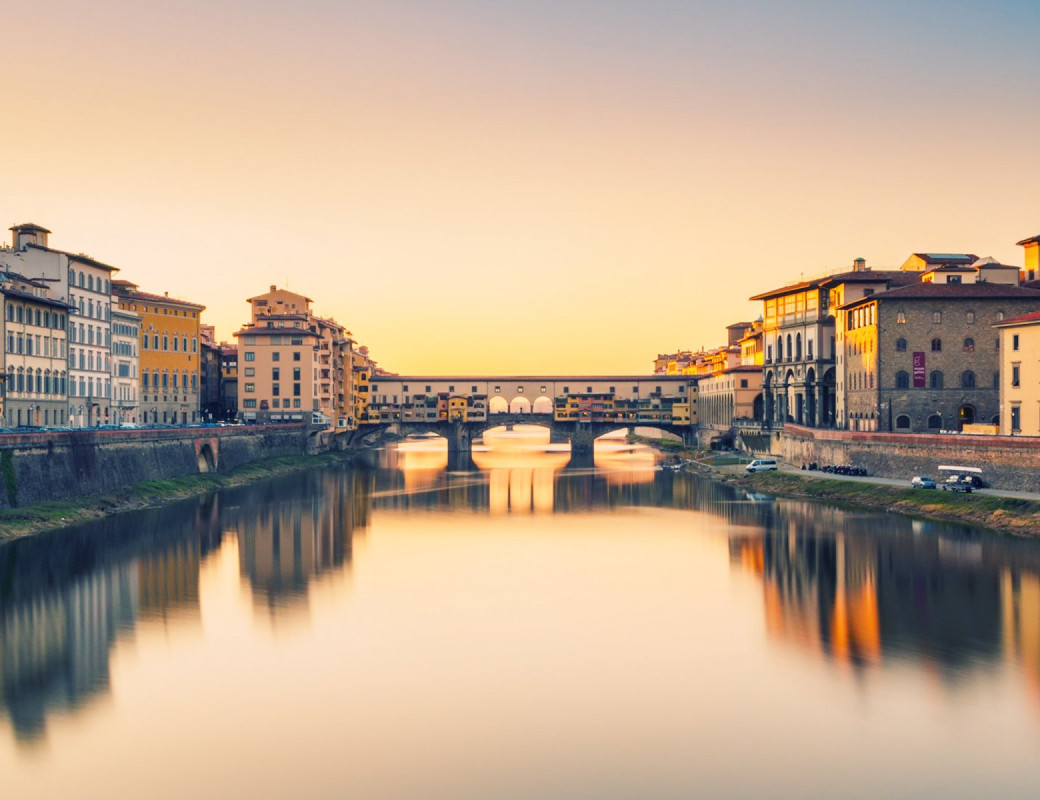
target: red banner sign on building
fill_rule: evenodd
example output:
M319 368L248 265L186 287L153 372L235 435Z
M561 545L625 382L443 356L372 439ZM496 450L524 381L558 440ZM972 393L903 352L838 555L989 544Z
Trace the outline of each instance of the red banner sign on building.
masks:
M913 352L913 386L916 388L924 388L926 384L925 352Z

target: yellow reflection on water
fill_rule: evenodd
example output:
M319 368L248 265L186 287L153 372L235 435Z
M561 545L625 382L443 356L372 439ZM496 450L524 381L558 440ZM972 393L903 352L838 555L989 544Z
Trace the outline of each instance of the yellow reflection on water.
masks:
M493 428L485 431L481 440L472 445L471 455L473 464L488 476L490 510L494 513L548 513L554 510L556 473L573 462L570 442L552 442L550 429L539 425L520 424ZM592 463L611 485L652 483L658 460L657 451L645 445L628 443L623 430L596 440ZM431 435L410 437L388 450L385 465L403 472L405 492L435 488L449 461L446 439Z

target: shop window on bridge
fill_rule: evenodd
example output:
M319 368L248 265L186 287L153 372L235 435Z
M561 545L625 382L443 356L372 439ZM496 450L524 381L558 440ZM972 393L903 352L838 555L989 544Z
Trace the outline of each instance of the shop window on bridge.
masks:
M904 430L910 428L910 417L907 415L899 415L896 419L895 425L896 429Z

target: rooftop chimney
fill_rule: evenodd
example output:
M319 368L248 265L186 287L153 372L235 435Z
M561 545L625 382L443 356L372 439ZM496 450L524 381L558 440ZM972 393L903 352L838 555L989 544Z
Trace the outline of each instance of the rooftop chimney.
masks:
M865 259L861 258L856 258L853 263L853 271L857 272L866 270L866 264Z

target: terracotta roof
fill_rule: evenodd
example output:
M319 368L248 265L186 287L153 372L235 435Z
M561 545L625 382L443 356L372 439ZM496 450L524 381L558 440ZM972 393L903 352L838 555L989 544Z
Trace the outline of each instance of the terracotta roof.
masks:
M851 270L808 280L752 296L749 300L763 300L810 288L831 286L843 283L883 282L901 284L913 282L919 280L919 273L900 270Z
M913 253L912 256L922 260L929 265L938 264L971 264L978 260L978 256L966 253Z
M316 338L320 338L317 333L304 328L280 328L258 327L245 327L233 334L234 336L249 335L287 335L312 336Z
M920 281L920 273L901 270L859 270L840 273L830 276L823 281L822 285L826 286L844 283L868 283L885 282L889 284L903 285Z
M200 311L205 310L206 306L175 298L164 295L158 295L140 291L136 289L131 289L123 285L117 285L113 281L113 290L118 296L133 300L137 300L194 309Z
M1016 325L1031 324L1040 324L1040 311L1036 311L1001 321L992 326L998 328Z
M953 299L1028 299L1035 298L1040 304L1040 290L1004 284L984 283L950 284L940 283L914 283L856 300L840 307L844 309L875 300L930 300Z
M44 246L34 243L27 243L27 247L49 252L61 254L76 262L113 272L118 271L120 269L103 263L83 254L77 254Z
M20 298L32 302L56 307L67 311L73 307L64 302L50 298L37 296L17 289L5 287L0 284L0 293L12 297Z
M49 234L53 232L34 223L25 223L12 226L8 229L13 232L22 231L32 231L45 233Z

